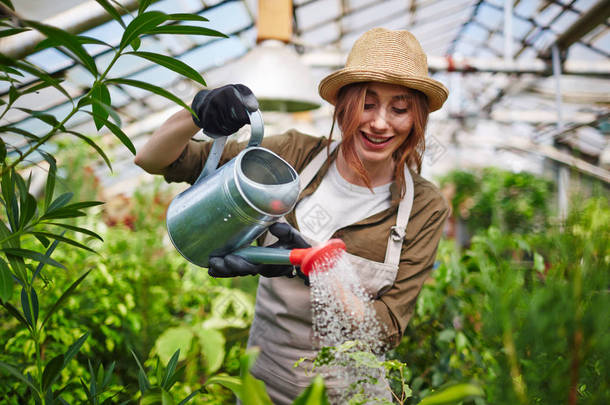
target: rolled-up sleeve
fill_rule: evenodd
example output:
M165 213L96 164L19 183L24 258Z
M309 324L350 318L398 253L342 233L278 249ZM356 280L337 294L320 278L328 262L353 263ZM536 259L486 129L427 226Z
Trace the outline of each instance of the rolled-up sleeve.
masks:
M302 134L292 129L283 134L268 136L263 139L261 146L266 148L286 159L297 171L318 151L327 143L326 139ZM212 146L212 141L199 141L191 140L185 147L181 155L164 170L163 175L166 182L186 182L193 184L201 172ZM247 142L238 142L231 140L225 144L219 163L219 167L234 157L247 146Z

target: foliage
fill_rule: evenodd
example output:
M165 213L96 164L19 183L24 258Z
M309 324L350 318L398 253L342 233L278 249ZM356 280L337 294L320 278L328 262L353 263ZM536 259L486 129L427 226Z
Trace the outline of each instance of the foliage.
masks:
M158 189L118 199L119 212L115 212L111 201L102 208L91 171L85 165L92 157L58 160L42 146L73 136L111 168L111 159L95 137L67 129L77 113L90 115L98 130L105 128L131 152L135 150L111 104L109 87L132 86L163 96L187 108L183 101L156 85L112 75L112 67L122 55L129 54L158 64L205 85L200 75L182 62L138 49L142 35L189 34L223 36L214 30L173 23L206 20L197 15L147 11L149 1L143 1L128 25L107 0L97 0L124 29L117 47L10 14L11 1L3 0L0 6L10 16L0 21L0 37L35 29L47 38L37 48L54 47L69 55L90 73L88 92L74 99L62 85L61 79L28 61L0 54L0 80L10 85L8 93L0 104L0 120L17 107L19 98L51 87L65 96L69 111L59 118L44 110L19 109L49 127L45 134L34 134L11 123L0 126L0 132L18 136L20 143L8 143L0 138L1 184L0 243L0 339L4 344L0 356L0 395L5 403L193 403L222 404L240 396L245 404L270 404L263 384L248 373L257 353L245 350L247 331L252 319L256 279L216 280L182 260L164 237L163 216L170 195ZM453 172L442 183L454 191L453 208L475 236L464 252L451 241L443 241L439 249L439 264L431 281L424 286L412 321L400 346L384 362L357 351L346 351L348 361L384 369L399 403L578 403L610 403L608 288L610 209L606 198L586 200L559 228L548 222L550 183L527 174L488 169L480 173ZM35 198L26 164L37 152L46 162L48 173L42 198ZM318 376L294 403L299 404L327 403L324 383ZM94 43L108 47L112 57L108 65L100 67L83 45ZM328 347L320 356L345 349ZM62 171L83 177L62 179Z
M450 194L451 203L454 215L465 222L471 233L494 226L504 232L524 232L539 231L545 226L550 214L550 209L548 202L552 194L552 183L527 172L516 173L495 168L485 168L478 172L471 172L459 170L452 171L440 179L441 186Z
M22 356L2 356L0 371L23 385L9 388L10 396L21 402L30 400L41 404L66 403L66 398L74 399L73 395L88 403L99 403L112 381L115 362L105 371L98 360L95 367L89 363L89 385L81 378L79 385L66 375L75 357L90 335L87 329L86 310L97 306L97 299L75 309L82 317L76 328L64 328L57 316L66 314L77 290L92 271L84 261L69 269L55 257L58 246L70 245L72 252L94 252L92 239L102 239L97 233L74 223L75 219L89 215L86 210L102 203L97 201L71 202L74 194L71 190L55 196L55 186L58 169L56 158L42 147L62 134L73 136L87 143L111 167L110 158L91 136L68 129L72 119L82 113L90 115L98 130L106 128L134 154L136 149L121 128L120 118L112 107L109 88L113 86L133 86L165 97L190 110L184 102L163 88L128 78L112 76L112 69L119 58L126 54L134 55L154 62L183 76L206 85L200 74L181 62L162 55L138 51L141 36L153 34L183 34L211 36L225 36L208 28L172 24L178 21L208 21L201 16L190 14L167 14L157 11L147 11L150 1L142 1L136 14L127 25L108 0L96 0L124 29L120 43L116 48L94 38L71 34L58 28L22 18L15 14L11 1L2 1L3 18L0 25L0 35L5 37L32 30L46 37L35 49L56 48L84 67L90 74L90 87L85 94L75 98L63 87L61 81L42 68L24 59L16 59L0 53L0 80L9 86L7 98L2 100L1 120L13 109L18 109L49 127L45 134L34 133L10 123L0 127L0 133L14 134L19 140L10 144L0 140L0 165L3 213L0 220L0 302L6 311L1 314L7 321L14 338L24 343ZM66 97L68 112L62 116L55 116L45 111L16 107L21 97L52 87ZM49 166L43 200L38 201L31 192L31 174L26 180L22 174L34 152L40 154ZM99 67L83 45L92 43L109 47L112 58L108 65ZM71 274L74 278L61 286L54 284L58 274L56 268ZM20 288L20 299L14 300L15 288ZM168 386L163 386L162 396L165 403ZM111 401L113 393L102 402Z
M609 356L610 339L607 335L610 319L605 310L610 304L608 292L610 259L607 235L610 229L610 208L606 198L589 200L576 207L562 228L549 225L540 233L532 234L505 233L494 227L479 232L473 239L469 249L461 252L452 241L443 241L439 249L439 265L430 282L425 285L418 301L416 313L399 347L391 355L408 364L412 377L409 381L416 402L445 385L474 380L484 387L487 401L494 404L565 403L605 403L610 399Z

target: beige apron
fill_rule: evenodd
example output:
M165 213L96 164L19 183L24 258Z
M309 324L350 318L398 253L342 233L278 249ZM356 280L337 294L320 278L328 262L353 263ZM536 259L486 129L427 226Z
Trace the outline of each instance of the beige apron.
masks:
M308 386L313 375L306 372L311 369L311 361L306 361L295 369L294 364L301 358L314 358L318 352L313 346L313 331L309 287L305 286L300 278L277 277L273 278L261 277L258 286L254 319L251 327L248 346L259 346L260 354L251 371L254 376L265 381L269 395L274 404L290 404ZM399 205L396 225L392 227L391 234L388 241L384 263L376 262L349 254L351 262L356 269L363 287L372 297L378 298L392 286L396 278L402 245L413 201L413 183L409 170L405 168L405 177L407 188L405 196ZM308 165L301 173L301 191L305 188L322 166L327 157L327 153L324 149ZM345 386L340 382L327 377L325 382L329 388ZM388 390L387 395L391 402L391 397ZM317 241L309 241L315 246ZM332 148L338 146L333 143Z

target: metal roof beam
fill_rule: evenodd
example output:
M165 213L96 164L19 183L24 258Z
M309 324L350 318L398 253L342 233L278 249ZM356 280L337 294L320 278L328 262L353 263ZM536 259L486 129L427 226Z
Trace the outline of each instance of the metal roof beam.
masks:
M519 74L536 74L548 77L550 70L547 61L540 59L533 59L506 61L502 58L456 58L449 56L428 56L428 67L431 72L451 72L474 73L485 72ZM610 61L596 61L570 60L564 63L564 69L562 73L567 75L592 76L610 78ZM317 52L310 52L302 56L303 62L313 67L342 68L346 59L346 52L319 51Z
M560 51L565 51L573 44L578 41L600 24L605 24L607 19L610 17L610 0L600 0L586 12L581 15L577 20L556 39L555 43L544 51L541 55L543 57L550 57L550 50L553 45L557 45Z

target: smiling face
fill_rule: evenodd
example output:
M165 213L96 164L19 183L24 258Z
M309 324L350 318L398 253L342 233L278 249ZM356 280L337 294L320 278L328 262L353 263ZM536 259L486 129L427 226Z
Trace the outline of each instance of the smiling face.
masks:
M428 100L424 93L398 85L375 82L356 82L345 86L340 90L335 107L334 117L342 133L341 152L337 159L337 167L343 177L354 184L363 185L369 188L395 180L403 196L405 190L404 171L406 166L420 173L423 152L425 147L425 132L429 111Z
M363 109L360 116L358 132L354 138L354 146L357 154L364 166L374 166L385 163L393 164L392 155L409 136L413 126L414 118L411 110L412 100L412 95L409 89L399 85L383 83L371 83L366 90Z

